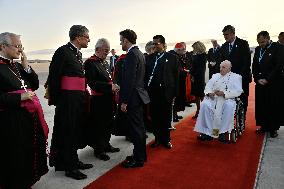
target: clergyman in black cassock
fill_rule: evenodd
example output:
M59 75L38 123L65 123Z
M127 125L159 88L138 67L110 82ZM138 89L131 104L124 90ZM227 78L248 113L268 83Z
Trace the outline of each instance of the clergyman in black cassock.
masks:
M244 92L243 93L240 97L244 105L245 113L246 113L247 108L248 104L249 88L249 84L252 80L251 69L251 54L248 42L235 36L235 28L230 25L226 25L222 31L225 39L226 41L221 47L219 51L219 61L217 62L221 62L225 60L229 60L232 64L232 72L239 74L242 76L242 87Z
M259 45L255 50L254 58L253 59L252 70L255 83L255 111L256 125L262 127L256 131L260 132L264 132L269 131L272 138L277 137L277 131L281 125L283 125L284 123L280 121L283 116L283 78L284 78L281 72L281 66L283 69L283 64L284 60L283 55L284 55L283 46L278 43L270 41L270 37L268 31L261 31L257 36L257 40Z
M85 146L83 132L83 128L85 125L86 95L86 88L85 77L81 53L79 50L82 48L86 48L89 41L88 30L85 26L75 25L71 27L69 32L70 42L58 48L54 54L49 69L48 83L49 97L49 103L56 106L55 110L53 134L51 143L50 166L55 166L55 171L65 171L66 176L79 180L88 177L82 173L77 169L84 169L91 168L92 164L83 164L78 158L77 149Z
M109 43L106 39L102 38L97 41L95 49L95 54L85 61L84 65L86 73L86 77L89 88L90 86L91 92L90 113L88 117L88 145L94 148L94 155L100 159L105 161L111 159L105 152L116 152L120 151L119 148L115 148L110 145L111 131L112 121L114 109L113 104L114 97L114 93L119 90L118 85L112 83L111 74L106 58L109 52Z
M122 50L127 51L127 53L123 63L122 78L120 87L120 101L121 111L126 114L126 123L128 127L129 135L130 139L134 146L133 155L128 157L122 165L126 168L142 167L146 159L146 134L145 127L143 121L143 105L149 103L149 99L148 94L144 87L145 62L145 58L143 54L136 45L135 47L137 37L136 33L131 30L127 29L120 32L120 39L122 47Z
M1 124L0 129L0 147L1 151L0 160L0 189L25 189L29 188L39 180L48 170L47 164L46 143L48 132L48 127L44 119L43 112L39 100L33 91L38 89L39 85L38 77L34 70L29 66L20 41L20 36L12 33L5 32L0 34L0 115ZM13 62L13 59L18 59L21 54L21 63Z
M170 133L172 113L172 106L174 98L177 96L178 92L179 78L178 74L179 70L177 57L171 53L165 52L165 38L161 35L157 35L153 37L153 43L155 46L155 53L147 56L146 63L146 67L145 82L147 86L147 90L149 94L151 102L150 103L150 113L152 121L153 128L153 132L155 137L155 143L152 144L151 147L155 147L162 144L169 149L173 147L170 141Z

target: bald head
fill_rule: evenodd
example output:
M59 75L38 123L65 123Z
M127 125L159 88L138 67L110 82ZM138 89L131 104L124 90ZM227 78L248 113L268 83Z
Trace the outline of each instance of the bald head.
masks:
M224 60L226 61L221 62L220 67L220 73L221 75L225 75L231 71L232 64L231 63L229 60Z

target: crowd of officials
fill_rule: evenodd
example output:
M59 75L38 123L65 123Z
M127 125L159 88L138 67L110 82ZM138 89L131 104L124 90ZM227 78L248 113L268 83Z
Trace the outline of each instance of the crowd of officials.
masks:
M167 51L166 38L161 35L155 35L145 48L147 52L143 54L136 44L137 36L133 30L127 29L120 32L118 37L122 48L126 53L120 56L115 55L115 49L111 50L112 55L108 63L107 58L110 51L110 44L107 39L101 38L96 42L94 55L83 62L80 50L87 47L90 41L89 30L83 25L73 25L69 32L70 41L56 50L53 56L49 69L49 74L45 84L48 103L55 106L54 123L49 158L49 166L55 167L55 171L64 171L66 176L79 180L88 178L81 170L93 168L93 164L86 164L79 160L77 150L89 146L93 148L95 157L101 160L106 161L110 159L109 153L120 152L119 148L112 146L110 142L111 134L124 136L134 144L133 153L128 155L122 165L126 168L143 167L147 161L146 146L146 130L153 132L155 140L150 146L154 148L161 146L167 149L172 149L170 133L175 128L171 126L171 121L178 122L182 117L177 113L185 110L185 106L191 106L195 102L197 109L192 119L198 118L200 110L200 104L204 98L206 66L209 68L209 78L214 77L218 74L224 75L230 72L240 75L242 92L240 97L247 112L249 89L249 83L255 81L255 115L258 133L269 132L271 137L277 137L280 125L284 125L283 114L284 102L283 98L284 68L284 32L279 33L279 42L271 42L268 31L262 31L257 34L257 41L259 45L255 50L253 61L251 61L251 52L248 42L235 36L235 27L226 25L222 31L226 42L220 46L216 40L212 40L212 46L207 53L204 43L197 41L192 44L193 51L188 52L184 42L177 43L173 50ZM28 63L19 35L12 33L6 32L0 34L0 119L2 123L0 129L0 148L5 151L5 155L0 156L0 189L29 188L48 172L46 149L48 130L40 103L34 92L39 86L38 76ZM20 58L22 63L13 61ZM228 71L222 74L224 69Z

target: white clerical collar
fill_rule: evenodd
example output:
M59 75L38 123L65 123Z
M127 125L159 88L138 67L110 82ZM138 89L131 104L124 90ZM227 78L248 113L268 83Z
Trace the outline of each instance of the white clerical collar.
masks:
M10 62L14 61L1 55L0 56L0 57L9 61Z
M131 45L127 51L127 53L134 47L138 45L132 45L132 47Z

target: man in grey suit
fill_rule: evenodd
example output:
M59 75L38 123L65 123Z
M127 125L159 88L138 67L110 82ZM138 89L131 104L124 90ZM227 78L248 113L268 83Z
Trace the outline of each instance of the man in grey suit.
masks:
M123 50L127 52L124 62L122 70L122 78L120 92L120 97L121 111L125 113L127 118L127 124L128 128L129 136L134 145L133 154L132 156L128 156L122 164L123 167L128 168L143 167L144 163L146 160L146 136L145 127L143 121L143 105L150 102L147 91L144 88L145 61L144 55L135 44L136 42L137 36L135 32L129 29L127 29L120 32L120 44Z

